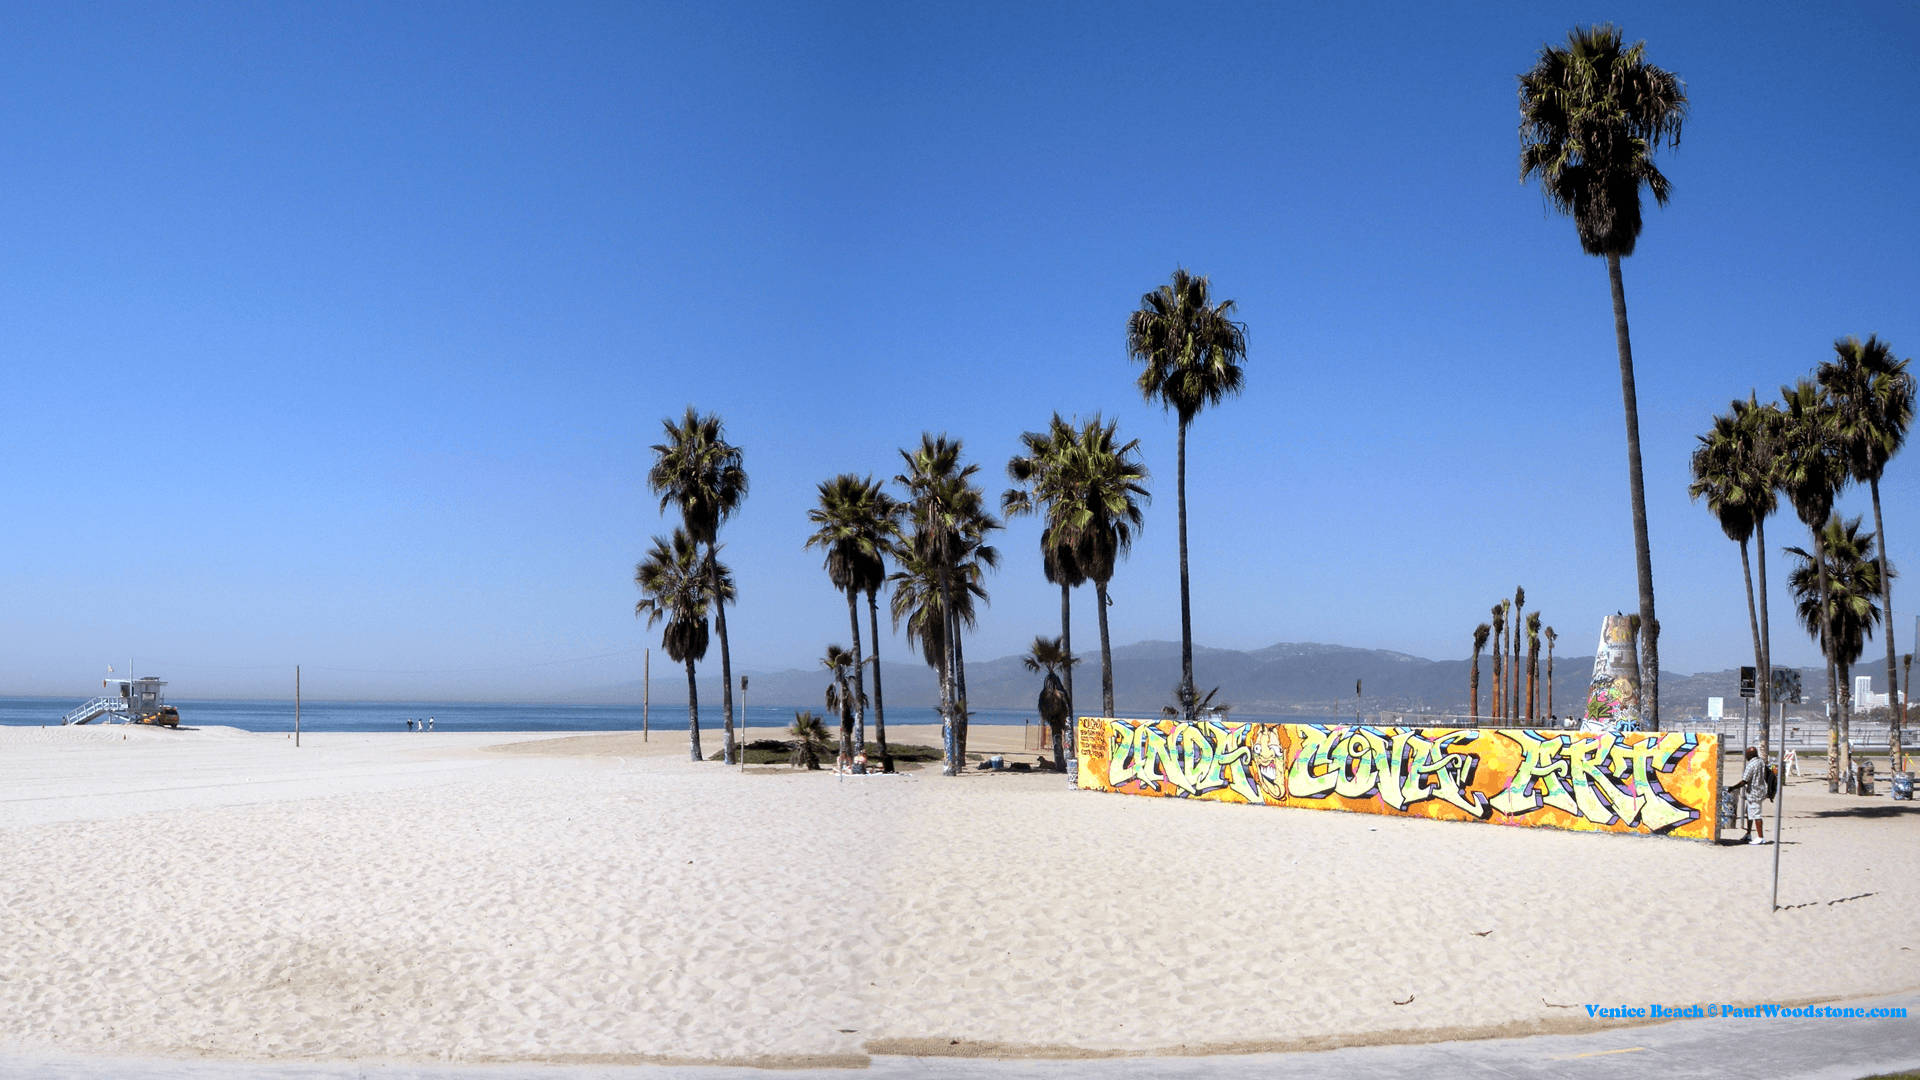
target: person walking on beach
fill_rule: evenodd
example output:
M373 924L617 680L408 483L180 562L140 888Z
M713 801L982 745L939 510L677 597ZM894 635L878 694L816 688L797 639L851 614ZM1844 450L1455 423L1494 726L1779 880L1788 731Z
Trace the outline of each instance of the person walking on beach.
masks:
M1744 802L1747 830L1746 843L1760 845L1765 844L1763 815L1764 811L1763 803L1768 794L1765 762L1754 746L1745 749L1745 766L1742 778L1727 790L1741 792Z

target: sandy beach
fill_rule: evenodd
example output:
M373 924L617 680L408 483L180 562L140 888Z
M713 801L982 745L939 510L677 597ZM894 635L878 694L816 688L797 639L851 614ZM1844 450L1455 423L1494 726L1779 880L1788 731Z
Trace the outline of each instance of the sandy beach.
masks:
M858 1064L870 1053L1074 1055L1251 1051L1594 1028L1581 1004L1803 1002L1920 988L1920 960L1905 920L1920 874L1920 805L1828 795L1815 777L1789 784L1780 914L1767 907L1772 849L1074 792L1057 774L977 773L955 780L931 770L866 778L687 762L684 735L308 734L299 749L280 735L87 727L0 730L0 1048L13 1052L240 1059ZM972 750L1016 753L1020 729L976 729ZM894 728L894 741L933 743L932 730Z

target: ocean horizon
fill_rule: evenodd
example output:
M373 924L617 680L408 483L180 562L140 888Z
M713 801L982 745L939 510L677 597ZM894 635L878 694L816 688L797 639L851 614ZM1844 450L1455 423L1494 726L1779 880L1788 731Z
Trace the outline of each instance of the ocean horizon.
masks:
M664 704L647 710L638 705L439 702L307 701L300 703L300 726L304 732L359 732L408 731L407 721L433 718L435 731L687 731L689 719L685 705ZM179 711L181 727L224 726L254 732L293 731L294 703L291 698L271 700L170 700ZM60 726L64 715L85 700L80 698L0 696L0 726ZM821 706L749 703L744 712L736 702L735 719L750 727L787 729L797 709L809 709L830 722ZM973 724L1014 726L1039 722L1033 710L975 709L970 716ZM938 712L931 706L887 706L886 722L897 725L940 724ZM1352 717L1285 716L1235 712L1233 720L1273 722L1351 722ZM699 707L702 735L721 731L724 716L718 702ZM866 717L870 739L875 717Z

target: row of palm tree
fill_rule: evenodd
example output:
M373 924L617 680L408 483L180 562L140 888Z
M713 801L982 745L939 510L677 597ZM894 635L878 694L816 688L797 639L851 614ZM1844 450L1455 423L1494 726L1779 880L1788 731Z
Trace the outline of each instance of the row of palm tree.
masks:
M867 698L858 599L866 595L873 648L874 712L883 770L894 769L885 738L878 627L878 593L891 582L893 622L938 673L946 771L959 772L965 759L967 724L964 631L975 622L975 601L986 602L983 574L997 565L998 552L986 539L1002 525L987 511L974 464L963 462L960 441L926 433L917 447L900 452L907 469L893 478L905 496L897 500L870 476L843 473L821 484L806 547L821 549L830 581L847 599L851 649L830 646L830 657L844 652L828 706L850 713L851 751L857 762L864 751ZM1045 431L1027 433L1006 471L1015 485L1000 500L1006 515L1040 515L1044 575L1062 590L1060 652L1043 667L1064 677L1058 695L1043 689L1050 712L1062 703L1072 716L1071 590L1090 581L1095 589L1101 641L1102 709L1115 711L1107 611L1113 574L1144 523L1148 472L1138 458L1139 440L1121 440L1115 424L1098 416L1072 423L1055 413ZM748 490L739 449L726 442L720 418L689 408L679 423L669 418L647 479L662 508L677 507L682 521L670 538L658 538L634 575L643 595L635 611L666 627L662 647L688 671L690 755L700 757L695 663L707 654L709 612L721 643L726 762L736 758L725 607L733 598L732 576L718 558L720 525L734 513ZM1241 392L1246 328L1233 319L1234 301L1213 299L1209 279L1177 267L1169 283L1145 294L1126 322L1127 354L1143 366L1136 384L1143 397L1174 413L1178 421L1177 482L1182 671L1175 701L1188 720L1195 715L1185 478L1187 430L1203 410Z
M1846 680L1875 624L1891 622L1891 583L1895 574L1887 559L1878 486L1887 464L1901 448L1913 418L1916 384L1907 359L1896 359L1890 347L1874 335L1863 341L1850 335L1835 342L1833 358L1782 391L1780 403L1760 404L1755 395L1733 403L1699 439L1692 460L1691 496L1704 500L1728 537L1740 545L1763 716L1771 707L1770 633L1768 624L1765 524L1783 494L1813 539L1813 549L1786 548L1799 562L1788 578L1801 619L1820 648L1827 667L1829 726L1828 780L1830 790L1838 790L1842 770L1850 765L1851 692ZM1833 512L1836 499L1850 481L1868 485L1874 513L1874 533L1860 534L1860 520L1846 521ZM1900 762L1905 701L1890 710L1889 751ZM1892 633L1883 635L1890 701L1897 696L1898 668ZM1759 570L1758 604L1747 546L1757 539ZM1771 746L1766 726L1762 726L1762 751Z
M1480 655L1492 636L1493 686L1489 714L1497 720L1535 720L1553 714L1552 699L1553 647L1558 635L1552 627L1542 627L1542 615L1536 611L1522 618L1526 597L1524 587L1516 587L1514 597L1496 602L1490 609L1490 622L1477 625L1472 634L1472 658L1469 671L1469 709L1476 722L1480 715ZM1538 698L1540 649L1543 639L1547 646L1548 658L1545 708L1541 710ZM1524 668L1520 659L1521 632L1524 628L1527 650ZM1511 634L1506 630L1509 612L1514 620Z

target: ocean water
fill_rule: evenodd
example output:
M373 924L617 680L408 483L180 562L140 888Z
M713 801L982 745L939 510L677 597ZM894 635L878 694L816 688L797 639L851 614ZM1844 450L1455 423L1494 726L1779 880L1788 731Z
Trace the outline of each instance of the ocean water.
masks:
M407 731L407 719L434 718L434 731L613 731L637 730L686 731L689 721L685 705L656 705L645 718L641 706L415 702L350 702L306 700L300 706L300 723L303 731ZM226 726L257 732L292 731L295 705L291 699L267 701L201 701L169 700L179 711L181 727ZM0 697L0 725L59 725L64 713L82 703L82 699ZM792 723L795 706L749 704L745 718L750 727L784 729ZM889 706L885 712L889 724L938 724L939 716L931 707ZM975 709L973 724L1020 724L1034 720L1031 712ZM720 705L701 703L700 722L703 734L720 732L723 723ZM743 718L739 702L735 703L736 724ZM874 717L867 716L870 739Z
M435 731L613 731L639 730L686 731L689 722L685 705L656 705L645 718L639 705L570 705L432 702L354 702L306 700L301 703L300 722L303 731L407 731L406 720L433 717ZM226 726L257 732L293 731L295 703L290 699L265 701L213 701L169 700L179 711L181 727ZM83 702L81 698L0 697L0 725L58 726L65 713ZM786 729L792 721L796 706L750 704L744 717L749 727ZM886 719L890 725L938 724L941 718L933 707L887 706ZM1019 725L1038 722L1032 711L974 709L971 723L982 725ZM1234 713L1233 720L1345 723L1352 717L1274 716ZM722 715L719 703L703 703L699 712L703 735L721 731ZM817 705L811 709L833 726ZM736 724L743 714L736 700ZM867 716L870 739L874 717Z

